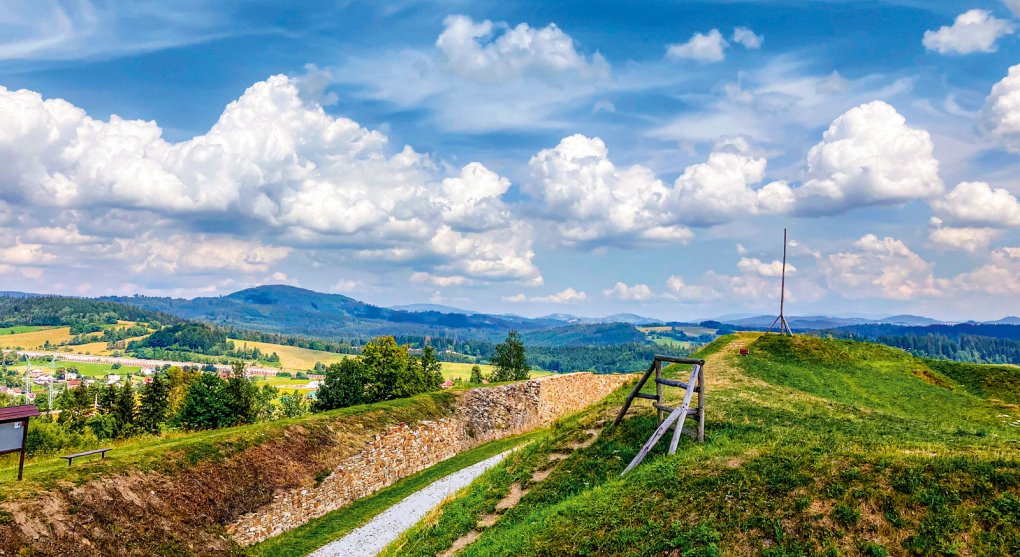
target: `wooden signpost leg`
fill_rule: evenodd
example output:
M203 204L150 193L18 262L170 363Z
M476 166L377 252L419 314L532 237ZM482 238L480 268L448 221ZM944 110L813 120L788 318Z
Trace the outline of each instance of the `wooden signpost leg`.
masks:
M23 477L23 473L25 457L25 452L27 439L28 423L27 419L21 422L23 431L23 435L19 461L18 481L21 481Z

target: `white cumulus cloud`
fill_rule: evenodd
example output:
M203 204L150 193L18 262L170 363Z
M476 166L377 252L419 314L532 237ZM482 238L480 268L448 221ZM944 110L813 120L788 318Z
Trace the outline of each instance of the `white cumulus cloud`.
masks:
M608 73L608 65L599 53L588 58L577 51L572 38L552 23L542 28L533 28L523 22L512 28L504 23L495 23L489 20L477 22L465 15L452 15L445 18L443 31L436 41L436 46L445 59L446 66L455 73L468 78L483 81L513 79L529 73L552 74L569 71L601 75Z
M666 58L673 61L689 59L704 62L718 62L725 59L725 50L728 44L718 29L713 29L706 33L695 33L687 42L671 44L667 47Z
M929 230L929 240L938 246L945 249L973 253L987 248L990 243L1000 232L996 229L975 227L955 227L943 226L943 221L936 217L932 217L931 222L932 226Z
M560 304L577 303L586 301L588 297L586 293L572 288L567 288L563 290L552 294L541 296L534 296L530 297L523 294L501 297L503 301L515 303L530 302Z
M731 39L733 42L741 45L748 49L759 49L764 41L764 37L755 33L751 29L744 27L735 27Z
M756 258L752 258L742 257L738 263L738 269L744 273L751 274L763 277L782 277L783 265L782 261L776 260L769 262L764 262ZM785 269L788 275L796 272L796 267L788 262Z
M604 296L626 301L645 301L653 298L653 293L647 285L638 283L632 286L622 282L616 282L612 288L603 291Z
M987 136L1001 143L1008 149L1014 152L1020 152L1020 63L1009 68L1007 76L994 85L987 99L982 112L982 126Z
M366 129L349 119L330 117L314 99L303 98L299 80L277 75L255 84L227 106L209 132L175 144L164 139L157 123L120 119L98 120L62 99L45 99L33 91L0 89L0 199L23 210L33 207L109 215L110 235L132 240L139 235L122 222L164 228L149 244L165 244L166 256L124 246L124 253L137 255L132 268L208 268L220 262L225 270L262 273L262 263L241 263L212 254L203 264L179 244L196 222L213 222L260 242L259 254L278 248L345 250L362 258L410 265L418 271L488 280L541 280L533 261L531 228L515 218L501 199L511 184L478 162L465 165L457 175L444 179L430 159L407 146L394 150L383 133ZM29 234L51 244L62 234L43 226ZM69 229L64 244L84 244L88 238Z
M970 226L999 228L1020 226L1020 200L1006 189L1000 188L993 188L985 182L962 182L942 198L930 202L936 214L944 221L954 226Z
M152 237L130 242L121 240L125 255L138 262L132 266L138 272L150 270L170 272L235 271L243 273L257 273L266 272L274 264L286 257L290 252L290 248L265 245L257 241L249 241L227 237L215 237L207 235L192 236L177 234L166 238Z
M936 31L929 30L924 33L923 44L926 48L944 54L967 54L977 52L993 52L997 49L996 42L1000 37L1013 33L1014 25L1009 21L996 18L987 10L973 9L959 15L955 20L952 26L942 26Z
M931 198L943 192L943 184L939 176L939 161L934 158L931 137L927 131L907 126L905 118L886 102L874 101L854 108L834 120L823 136L823 141L811 148L807 157L807 169L804 183L796 191L798 213L807 214L835 214L855 207L904 203L919 198Z
M623 168L614 165L603 140L578 134L562 139L556 147L539 152L530 160L531 178L525 185L525 190L541 201L563 238L569 242L588 242L607 239L685 242L693 236L688 226L709 226L749 215L785 213L791 210L794 202L793 191L783 182L774 182L757 189L753 187L763 180L767 160L731 152L713 152L706 162L690 166L669 187L650 169L639 164Z
M867 234L855 242L854 249L829 255L825 261L823 269L830 290L846 298L883 298L897 300L907 300L919 297L936 295L940 293L932 272L932 265L907 247L902 241L889 237L880 238L873 234Z

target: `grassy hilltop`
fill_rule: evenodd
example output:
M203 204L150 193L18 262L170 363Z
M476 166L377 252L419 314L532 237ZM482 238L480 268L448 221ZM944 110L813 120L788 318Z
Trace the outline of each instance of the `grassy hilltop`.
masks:
M675 456L665 456L665 439L649 459L623 479L618 475L655 428L655 418L646 402L617 429L606 429L595 443L552 465L548 457L557 450L555 442L538 444L520 452L429 517L389 549L392 555L435 555L475 528L481 535L457 554L467 557L506 555L664 555L691 556L738 555L1016 555L1020 554L1020 368L925 361L880 345L798 336L743 334L721 338L701 352L707 359L707 442L701 446L685 438ZM614 402L563 423L557 435L563 444L610 416L625 395L621 391ZM491 515L516 481L527 493L491 526L478 526L479 519ZM534 482L536 470L552 469L544 481ZM740 347L750 348L749 357L737 356Z

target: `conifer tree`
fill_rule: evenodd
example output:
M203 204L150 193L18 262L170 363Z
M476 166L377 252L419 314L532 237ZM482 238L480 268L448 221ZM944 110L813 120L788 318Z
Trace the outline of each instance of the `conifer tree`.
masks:
M115 402L111 412L115 419L117 424L117 436L123 436L130 435L135 419L137 401L135 397L135 391L129 380L125 380L121 388L117 389Z
M176 417L177 423L187 429L213 429L230 425L233 421L226 392L226 383L217 374L202 373L198 379L189 386L180 410Z
M139 428L147 433L158 434L160 430L160 424L167 420L169 413L169 383L160 372L153 374L151 383L143 386L140 390L141 403L136 421Z

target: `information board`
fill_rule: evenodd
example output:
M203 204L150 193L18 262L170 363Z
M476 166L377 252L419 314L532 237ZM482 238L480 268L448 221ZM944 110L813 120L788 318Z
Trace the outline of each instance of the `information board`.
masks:
M21 449L23 440L24 430L24 426L21 421L0 424L0 452Z

